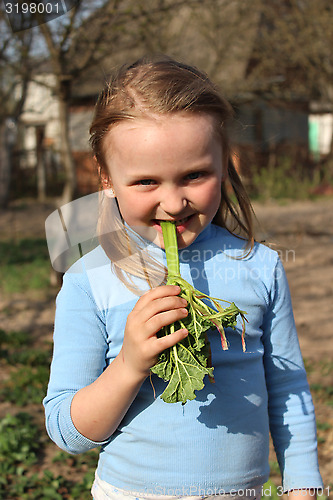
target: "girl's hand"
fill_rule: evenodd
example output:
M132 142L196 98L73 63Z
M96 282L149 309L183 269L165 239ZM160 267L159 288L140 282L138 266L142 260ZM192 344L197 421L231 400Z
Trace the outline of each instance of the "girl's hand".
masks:
M162 351L174 345L188 335L187 329L181 329L169 335L159 338L156 335L161 328L187 316L188 312L185 308L187 304L186 300L178 296L180 292L180 286L164 285L151 290L144 294L138 301L132 311L128 316L124 334L124 339L122 348L120 352L123 361L132 372L137 376L144 379L149 373L151 367L157 362L158 356Z

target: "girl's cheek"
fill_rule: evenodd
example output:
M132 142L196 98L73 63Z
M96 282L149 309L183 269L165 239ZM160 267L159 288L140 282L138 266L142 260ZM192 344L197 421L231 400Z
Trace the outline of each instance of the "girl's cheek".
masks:
M200 195L201 201L205 204L220 204L221 194L221 185L220 183L216 181L216 182L212 183L201 190Z

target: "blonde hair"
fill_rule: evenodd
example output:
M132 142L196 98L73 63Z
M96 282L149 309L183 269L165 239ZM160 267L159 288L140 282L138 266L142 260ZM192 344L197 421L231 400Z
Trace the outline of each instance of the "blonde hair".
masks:
M247 243L246 247L251 250L254 243L254 235L252 217L253 210L245 189L233 163L226 125L233 116L232 107L210 80L207 75L196 68L174 60L166 56L141 58L133 64L123 66L115 73L102 91L98 99L90 131L90 143L101 173L105 177L109 176L105 159L104 140L113 125L123 120L135 119L150 114L163 114L179 112L204 113L213 116L216 126L216 131L221 140L223 155L223 162L226 167L227 175L221 186L222 197L220 207L213 220L214 223L245 239ZM127 287L136 293L140 293L132 277L144 278L151 287L161 283L161 265L146 253L142 259L145 244L140 245L139 237L132 238L130 229L125 225L120 213L117 213L112 224L118 230L108 231L110 220L110 203L106 197L102 205L99 231L101 244L111 261L115 273ZM236 197L237 203L232 201L232 194ZM167 272L163 266L163 276Z

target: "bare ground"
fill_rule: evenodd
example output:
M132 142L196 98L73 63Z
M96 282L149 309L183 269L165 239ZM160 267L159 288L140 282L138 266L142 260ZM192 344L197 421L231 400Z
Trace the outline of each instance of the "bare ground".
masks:
M257 229L257 239L274 248L279 252L288 276L302 353L306 363L310 385L315 388L313 392L318 426L320 468L326 486L333 484L333 363L332 359L333 333L333 198L327 197L317 201L289 202L283 205L271 202L265 204L253 203L258 220ZM36 292L28 296L19 294L8 297L0 297L0 327L7 331L23 330L31 332L36 341L51 340L53 327L55 288L50 288L48 292ZM18 239L22 237L44 236L44 225L46 217L56 208L52 202L42 205L28 200L14 204L0 215L0 239ZM57 469L56 473L64 473L69 467L65 464L61 466L52 464L51 459L56 450L51 444L40 467ZM0 403L0 418L9 411L16 411L9 403ZM31 407L31 411L42 419L42 408ZM0 370L0 382L7 374Z

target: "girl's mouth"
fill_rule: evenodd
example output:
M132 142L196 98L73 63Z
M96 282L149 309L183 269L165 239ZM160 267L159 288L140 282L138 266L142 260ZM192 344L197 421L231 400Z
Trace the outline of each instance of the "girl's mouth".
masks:
M192 219L194 215L194 214L191 215L178 220L174 220L176 227L177 233L180 234L187 229L187 227ZM160 225L161 220L159 219L154 219L153 222L154 227L161 233L162 233L162 229ZM171 219L167 219L170 220L171 222Z

